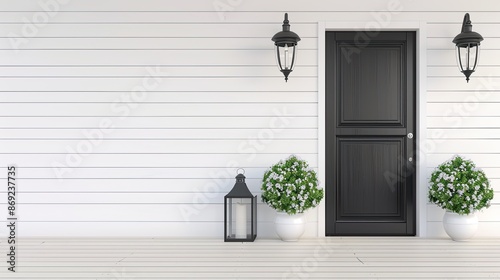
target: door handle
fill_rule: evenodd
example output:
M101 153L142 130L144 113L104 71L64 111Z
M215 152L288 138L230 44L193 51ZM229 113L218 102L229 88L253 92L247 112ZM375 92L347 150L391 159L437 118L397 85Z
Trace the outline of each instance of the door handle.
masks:
M413 132L412 134L411 132L407 134L408 139L412 139L414 137ZM409 162L413 162L413 157L409 157L408 160Z

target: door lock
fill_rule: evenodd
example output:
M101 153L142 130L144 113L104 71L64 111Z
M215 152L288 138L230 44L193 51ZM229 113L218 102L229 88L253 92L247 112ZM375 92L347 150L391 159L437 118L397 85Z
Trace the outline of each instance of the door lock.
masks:
M407 137L409 138L407 139L412 139L414 135L412 133L408 133Z

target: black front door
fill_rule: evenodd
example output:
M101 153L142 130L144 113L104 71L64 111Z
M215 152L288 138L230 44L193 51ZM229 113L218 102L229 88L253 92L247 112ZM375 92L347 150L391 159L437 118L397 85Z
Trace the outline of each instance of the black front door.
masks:
M415 78L415 32L381 32L377 34L361 32L326 32L326 212L326 235L415 235L415 194Z

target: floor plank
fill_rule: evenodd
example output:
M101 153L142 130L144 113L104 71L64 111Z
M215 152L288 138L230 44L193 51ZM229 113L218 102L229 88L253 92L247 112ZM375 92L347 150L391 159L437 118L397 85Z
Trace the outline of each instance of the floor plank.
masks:
M17 273L7 271L8 264L3 260L0 264L0 279L115 279L271 279L473 279L500 279L500 239L475 239L468 242L454 242L448 239L429 239L398 237L337 237L331 238L306 239L292 243L275 240L258 239L252 243L226 243L218 239L121 238L34 238L17 240ZM5 256L7 248L6 241L0 241L0 253Z

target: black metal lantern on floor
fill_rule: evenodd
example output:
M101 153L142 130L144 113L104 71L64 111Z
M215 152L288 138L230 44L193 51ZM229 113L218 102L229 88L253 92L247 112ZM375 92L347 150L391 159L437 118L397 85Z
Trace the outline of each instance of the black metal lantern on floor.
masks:
M231 191L224 197L224 242L252 242L256 239L257 231L257 196L253 196L249 190L245 182L245 175L238 173L235 184Z
M289 75L293 70L295 63L297 51L297 43L301 40L299 36L294 32L290 31L290 27L288 19L288 15L286 12L282 27L284 29L277 33L271 39L275 42L277 63L280 70L285 76L285 81L287 81Z
M466 77L467 82L469 82L469 78L471 74L475 71L479 58L480 46L480 42L483 41L483 37L479 33L472 31L472 26L469 14L467 12L464 17L461 33L456 36L453 41L456 45L457 64L460 70Z

